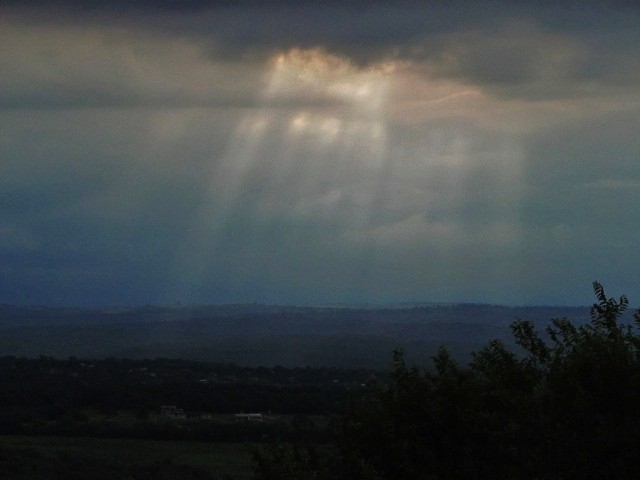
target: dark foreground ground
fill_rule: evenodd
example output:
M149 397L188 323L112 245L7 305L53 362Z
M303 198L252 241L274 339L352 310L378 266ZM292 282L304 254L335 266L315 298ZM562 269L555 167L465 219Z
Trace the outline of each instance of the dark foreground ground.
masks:
M593 282L597 302L590 308L588 321L552 318L543 331L535 322L520 320L511 325L512 343L490 340L464 363L444 347L422 365L413 365L400 349L393 352L393 363L387 372L330 367L318 368L252 367L159 358L152 360L0 357L0 470L4 478L125 479L212 479L253 478L257 480L493 480L498 479L637 480L640 454L640 311L628 312L628 298L607 298L600 283Z
M253 445L242 443L206 443L202 442L58 437L0 436L0 469L3 479L57 479L94 479L98 480L141 479L251 479Z
M71 358L62 360L43 356L36 358L0 357L0 470L2 479L167 479L253 479L253 457L260 445L298 441L301 425L313 443L322 444L329 438L333 419L367 388L367 384L374 379L384 381L386 375L367 370L351 370L327 368L257 368L169 359L141 360L114 359L90 360ZM260 418L248 420L236 415L242 413L258 413ZM163 412L163 406L173 406L178 414Z

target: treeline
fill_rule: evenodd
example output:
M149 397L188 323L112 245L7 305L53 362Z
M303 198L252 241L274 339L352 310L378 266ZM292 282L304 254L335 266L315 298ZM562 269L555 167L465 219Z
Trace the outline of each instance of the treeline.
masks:
M0 434L19 434L207 440L212 441L257 441L263 438L290 438L289 425L275 422L258 425L243 425L197 420L209 414L230 414L242 412L259 412L277 415L332 415L342 411L365 383L381 376L372 371L325 368L255 368L167 359L141 360L106 359L102 360L58 359L43 356L35 359L8 357L0 358ZM163 421L158 416L161 405L174 405L197 418L179 423ZM126 412L133 421L123 422L116 418Z
M634 325L624 325L620 320L628 305L627 297L608 298L600 284L593 283L597 301L592 307L590 324L575 325L566 318L553 319L543 336L531 322L519 320L512 324L512 332L521 351L514 353L498 341L493 341L474 354L471 363L465 366L458 364L445 348L441 348L429 368L407 365L401 351L395 352L391 384L374 386L345 417L336 431L332 448L321 448L306 440L291 446L276 444L263 447L256 457L256 471L258 479L465 479L637 479L640 465L640 311L635 314Z

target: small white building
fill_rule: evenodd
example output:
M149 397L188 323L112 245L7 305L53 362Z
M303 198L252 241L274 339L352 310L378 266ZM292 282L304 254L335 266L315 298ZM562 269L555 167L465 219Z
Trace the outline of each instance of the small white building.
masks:
M160 407L160 415L163 417L181 419L186 418L184 410L176 406L170 405L165 405Z
M254 421L262 421L267 417L261 413L236 413L238 414L234 414L234 416L237 420Z

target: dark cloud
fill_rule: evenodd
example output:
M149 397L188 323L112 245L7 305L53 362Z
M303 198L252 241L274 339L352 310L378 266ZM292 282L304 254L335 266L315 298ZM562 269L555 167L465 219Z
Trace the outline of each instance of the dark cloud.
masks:
M588 285L596 278L629 294L638 280L636 247L640 232L628 215L640 206L639 139L640 21L637 7L620 4L605 8L596 3L416 2L131 2L2 2L0 36L0 208L0 301L19 303L80 304L255 301L308 303L418 300L569 303L589 302Z
M439 2L325 2L150 2L90 2L64 3L52 8L50 2L9 4L7 18L28 28L58 25L62 28L84 26L84 32L103 31L102 42L117 48L118 39L124 32L123 44L164 39L166 47L179 49L175 42L188 42L213 61L244 61L263 62L273 51L321 46L334 53L345 55L358 64L366 64L386 59L406 60L426 65L432 74L488 87L495 95L537 99L592 95L595 89L613 87L633 87L640 78L640 31L640 9L628 3L609 4L605 9L596 2L567 3L560 6L552 2L530 2L514 5L503 2L464 2L460 4ZM158 89L146 84L144 93L127 79L129 66L114 64L105 77L87 78L82 74L78 83L61 82L33 84L32 88L3 88L0 105L15 108L21 105L64 106L148 105L184 106L204 102L216 106L248 104L246 94L234 95L225 90L196 95L175 85ZM84 42L80 37L60 45L59 55L73 55L72 42ZM118 82L108 77L115 74L125 82ZM189 65L183 65L183 72L188 72Z

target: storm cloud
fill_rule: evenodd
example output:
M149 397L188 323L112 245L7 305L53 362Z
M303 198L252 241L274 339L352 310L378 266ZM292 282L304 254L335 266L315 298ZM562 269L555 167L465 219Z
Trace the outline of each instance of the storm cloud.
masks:
M640 205L640 9L620 3L601 8L596 2L569 3L533 2L520 6L502 2L159 2L117 2L3 2L0 13L0 302L63 305L256 302L283 303L378 303L416 301L460 301L575 304L589 302L589 283L597 278L612 290L633 294L639 280L637 247L640 229L634 217Z

